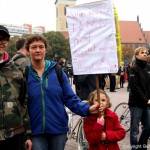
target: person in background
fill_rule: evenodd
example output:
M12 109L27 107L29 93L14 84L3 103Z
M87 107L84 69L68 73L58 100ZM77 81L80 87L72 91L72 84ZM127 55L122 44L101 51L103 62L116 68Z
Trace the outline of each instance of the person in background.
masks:
M28 89L28 104L29 114L31 122L31 127L32 135L31 137L33 144L32 150L64 150L67 139L68 125L68 116L64 106L65 106L75 113L82 116L89 116L90 114L97 113L99 105L98 104L90 106L82 102L75 94L72 89L67 77L65 73L62 68L62 82L60 85L57 75L56 71L56 67L57 63L49 60L45 60L45 56L47 49L47 42L46 38L42 35L36 34L28 36L26 44L26 48L29 52L31 60L31 64L28 67L28 77L27 81Z
M139 47L135 49L134 54L134 65L130 68L129 81L130 85L129 102L128 101L130 112L131 117L130 128L130 141L132 149L132 150L136 150L137 148L147 150L147 143L148 139L150 136L150 66L147 62L147 56L148 52L146 48L144 47ZM139 123L142 122L142 131L139 139Z
M128 81L127 90L129 93L130 89L130 85L129 81L130 73L130 69L132 66L132 62L129 62L127 67L127 71Z
M118 72L116 74L116 88L119 89L120 89L120 78L121 72L121 68L119 66Z
M119 69L121 70L120 77L120 88L124 88L124 79L125 81L124 76L124 67L122 66L121 65Z
M111 103L109 98L107 94L102 90L100 90L100 105L99 109L100 113L99 113L92 115L89 117L85 117L84 119L84 123L83 123L85 135L88 142L89 148L88 150L120 150L119 146L118 146L117 142L121 140L125 137L125 131L120 124L117 114L113 112L109 109L111 107ZM92 92L91 92L88 99L88 103L91 105L95 104L99 104L98 103L97 91L96 90Z
M100 89L104 90L105 88L106 83L105 79L107 75L105 74L100 74L99 77L99 83Z
M20 36L16 42L17 55L16 53L12 58L13 62L14 60L16 64L22 68L23 68L29 64L30 62L29 54L25 47L26 41L26 39L24 38L20 38Z
M114 73L109 73L111 74L107 74L109 75L110 83L110 92L117 92L115 91L116 83L116 74Z
M69 80L69 72L66 65L67 65L67 62L65 58L61 58L58 63L61 67L62 65L62 67L68 78Z
M74 75L74 83L76 88L76 92L77 96L79 96L81 100L87 100L88 98L89 93L96 89L96 78L94 74L90 74L86 75Z
M0 149L11 150L25 150L25 146L26 144L28 150L31 150L32 144L29 138L30 130L30 125L28 113L27 108L27 99L26 86L24 78L22 73L10 58L7 52L7 48L9 44L10 35L6 27L0 25L0 107L0 138Z
M73 75L73 83L75 86L75 92L78 97L79 95L79 94L81 83L80 77L83 77L80 75Z

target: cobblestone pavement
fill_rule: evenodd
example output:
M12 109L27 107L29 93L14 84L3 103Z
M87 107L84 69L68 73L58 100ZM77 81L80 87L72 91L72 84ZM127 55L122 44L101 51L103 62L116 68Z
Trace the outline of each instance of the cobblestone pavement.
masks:
M124 88L116 89L117 92L109 92L109 89L104 90L106 91L106 92L109 96L112 103L112 108L110 109L114 110L114 109L117 105L118 104L122 102L128 102L128 97L129 93L127 91L127 83L125 83ZM121 150L131 150L130 144L129 141L129 131L128 133L127 131L126 136L122 141L118 142ZM76 140L72 139L69 139L66 144L65 150L77 150L78 148L77 149L77 144ZM76 122L79 118L79 116L75 116L73 120L74 120L74 125ZM148 150L150 150L150 141L149 143L148 147L149 146Z

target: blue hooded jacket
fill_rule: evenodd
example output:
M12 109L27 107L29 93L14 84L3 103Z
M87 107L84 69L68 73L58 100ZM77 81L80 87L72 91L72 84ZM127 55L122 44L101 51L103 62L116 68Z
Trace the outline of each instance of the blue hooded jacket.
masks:
M66 75L62 69L62 82L60 86L60 84L57 77L56 68L55 70L56 63L51 61L46 61L44 72L41 79L37 73L32 67L31 64L29 67L27 85L28 83L28 104L29 114L31 122L31 125L32 135L36 135L44 133L57 134L66 133L68 130L68 116L67 114L64 106L68 107L70 110L79 115L84 116L88 116L89 114L89 105L82 102L76 95L73 91Z

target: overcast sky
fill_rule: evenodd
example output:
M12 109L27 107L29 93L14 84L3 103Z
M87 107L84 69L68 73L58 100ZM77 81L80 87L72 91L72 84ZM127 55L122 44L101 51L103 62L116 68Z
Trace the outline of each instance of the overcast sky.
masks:
M25 23L32 24L33 26L37 26L42 25L40 26L45 26L47 30L55 30L56 22L56 17L54 1L56 0L1 0L0 17L0 23L6 23L18 25L21 25ZM136 21L137 19L137 15L139 15L140 20L142 28L146 31L149 30L150 32L150 22L149 18L150 12L150 0L113 0L113 2L117 10L119 18L119 20L127 20Z
M23 25L24 23L31 24L34 26L40 26L38 25L45 26L47 30L55 29L55 6L53 0L0 0L1 4L0 13L0 23L5 23L17 25Z

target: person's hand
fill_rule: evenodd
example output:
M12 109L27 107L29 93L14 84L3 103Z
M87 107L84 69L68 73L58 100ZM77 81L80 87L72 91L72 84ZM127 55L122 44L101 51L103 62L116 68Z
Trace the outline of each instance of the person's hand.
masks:
M104 132L103 131L101 137L101 141L107 140L106 139L106 133Z
M99 104L95 104L93 105L89 108L89 112L92 114L97 114L99 111Z
M32 144L31 140L26 140L25 144L27 148L27 150L31 150L32 146Z
M150 101L149 99L147 104L149 104L150 106Z

